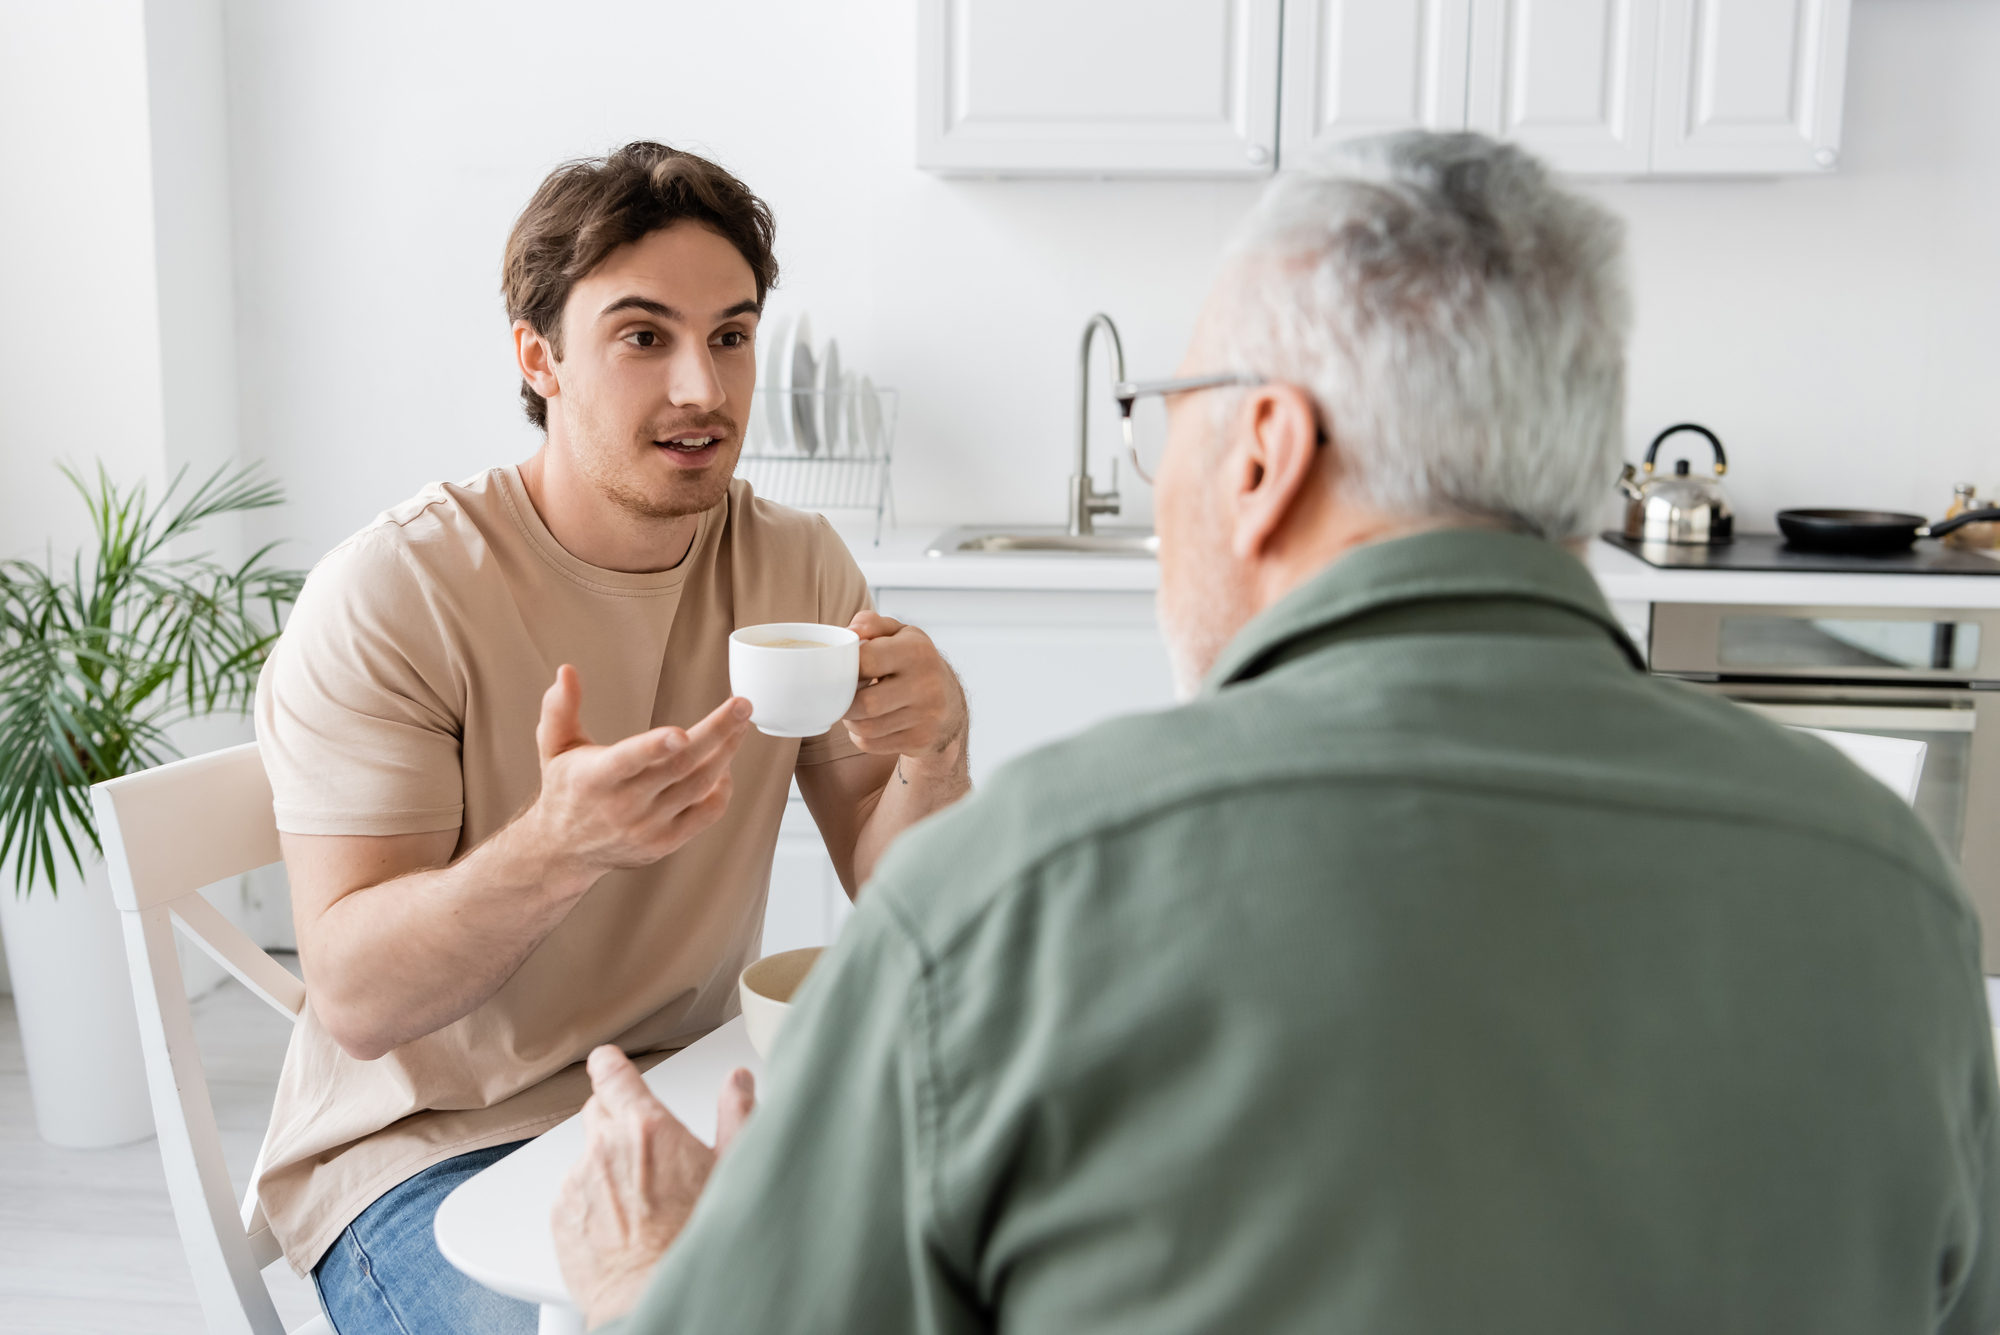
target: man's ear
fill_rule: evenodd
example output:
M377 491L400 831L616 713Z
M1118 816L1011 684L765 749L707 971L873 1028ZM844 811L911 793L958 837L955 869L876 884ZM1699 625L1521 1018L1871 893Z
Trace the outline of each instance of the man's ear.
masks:
M555 356L546 339L525 320L515 320L511 331L516 351L517 363L524 380L546 400L559 394L559 382L556 370L560 359Z
M1313 498L1307 494L1314 481L1319 460L1317 412L1311 397L1298 387L1275 383L1250 390L1240 408L1223 482L1232 492L1234 523L1232 551L1239 560L1252 561L1268 556L1301 505L1310 506Z

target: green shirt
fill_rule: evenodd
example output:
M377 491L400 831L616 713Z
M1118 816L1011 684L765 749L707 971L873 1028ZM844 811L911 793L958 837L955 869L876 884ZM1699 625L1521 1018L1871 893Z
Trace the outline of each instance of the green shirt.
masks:
M1192 705L1115 721L1013 763L977 796L905 835L805 988L770 1067L761 1105L622 1330L634 1332L1466 1332L1889 1332L2000 1327L1993 1052L1973 912L1944 856L1903 804L1821 742L1644 671L1581 564L1554 545L1496 532L1448 530L1354 550L1245 628Z

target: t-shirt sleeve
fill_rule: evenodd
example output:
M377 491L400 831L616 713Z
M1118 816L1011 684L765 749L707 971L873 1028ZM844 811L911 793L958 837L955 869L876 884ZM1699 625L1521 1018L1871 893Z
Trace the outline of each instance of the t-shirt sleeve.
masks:
M915 1133L934 1095L925 1073L929 1026L916 1021L926 1002L919 950L883 905L866 900L809 978L768 1068L757 1110L710 1180L684 1233L664 1256L640 1302L626 1318L602 1330L638 1335L702 1331L898 1334L981 1329L962 1299L963 1289L926 1240L931 1170L927 1138Z
M846 627L858 613L874 607L866 580L850 551L822 515L815 526L810 560L818 574L818 622ZM798 754L797 765L816 765L862 753L852 740L843 723L837 723L824 734L802 740Z
M260 750L272 784L278 829L287 833L321 835L389 835L454 830L462 824L461 689L439 614L415 568L388 539L370 531L331 553L313 571L260 678L254 715Z

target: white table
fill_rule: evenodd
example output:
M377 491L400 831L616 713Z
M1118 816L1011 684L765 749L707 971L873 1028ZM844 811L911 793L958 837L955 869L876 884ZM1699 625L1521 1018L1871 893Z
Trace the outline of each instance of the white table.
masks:
M580 1115L568 1119L459 1186L447 1198L435 1216L435 1238L443 1256L466 1275L498 1293L541 1305L540 1335L581 1335L582 1316L571 1300L557 1265L550 1216L560 1184L585 1149ZM713 1144L716 1126L716 1101L728 1073L740 1065L761 1076L762 1062L750 1045L739 1016L644 1073L646 1083L676 1117L704 1142Z

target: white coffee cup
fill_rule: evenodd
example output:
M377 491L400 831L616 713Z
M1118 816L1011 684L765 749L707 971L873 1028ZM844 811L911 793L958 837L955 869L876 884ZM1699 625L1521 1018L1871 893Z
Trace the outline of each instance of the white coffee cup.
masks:
M739 977L739 998L748 1038L754 1050L762 1057L769 1058L779 1031L788 1016L793 996L824 950L820 947L810 947L784 952L763 958L746 968Z
M728 639L731 691L753 703L752 723L766 735L785 737L814 737L829 730L848 710L858 685L860 636L848 628L815 623L771 623L737 629ZM808 641L813 647L777 646L784 641Z

